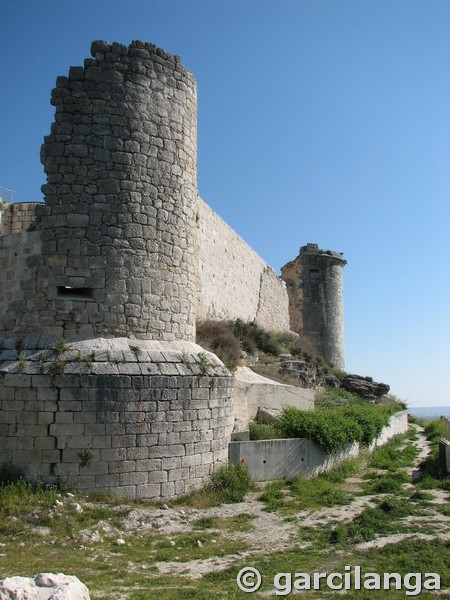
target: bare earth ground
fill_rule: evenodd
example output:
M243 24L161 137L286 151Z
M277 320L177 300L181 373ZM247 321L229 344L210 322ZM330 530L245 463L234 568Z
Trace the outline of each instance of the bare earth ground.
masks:
M364 461L352 472L359 473L329 487L345 496L344 504L330 507L300 510L302 506L323 506L323 502L308 505L303 494L298 500L291 488L280 486L282 501L271 510L261 498L263 488L248 495L245 502L205 508L194 508L185 503L158 506L141 503L120 503L70 494L55 496L46 502L45 498L16 512L5 505L0 520L0 578L13 575L31 576L41 571L62 571L76 575L89 586L92 600L147 600L158 596L163 600L224 598L232 600L246 596L237 588L236 573L245 566L260 566L264 584L257 597L275 597L273 589L267 591L271 574L300 567L307 572L340 570L343 564L353 564L367 555L373 570L377 564L390 568L390 559L386 558L377 563L378 552L417 552L400 544L421 544L434 554L434 544L439 545L444 555L449 549L441 544L450 540L449 492L438 489L419 490L411 483L420 477L418 467L431 451L422 428L416 426L417 439L404 441L404 446L413 443L419 450L413 465L403 469L409 476L400 494L367 494L367 470ZM353 524L368 508L377 507L384 498L407 503L416 492L423 494L419 509L404 513L412 516L395 519L382 533L353 538L353 542L331 543L329 535L340 524ZM425 554L415 569L425 570L433 561ZM330 597L330 593L305 596L321 600ZM446 589L424 596L450 595ZM310 483L317 490L323 482L316 480ZM300 480L301 494L305 493L305 482ZM442 561L435 568L447 571ZM372 473L386 475L382 470L372 469ZM391 477L397 480L400 476L390 472ZM387 598L400 598L395 593Z
M238 560L258 554L265 549L271 552L281 551L291 547L298 536L299 527L323 528L330 522L350 522L366 508L375 505L381 495L368 495L358 497L348 505L311 511L298 512L288 521L275 512L266 512L264 503L256 499L261 493L252 493L244 503L224 505L207 509L181 508L150 509L139 508L131 512L123 521L123 530L120 534L126 542L128 537L156 528L159 534L169 537L181 534L190 534L195 536L195 521L209 517L226 518L249 515L253 518L251 531L231 531L224 534L231 539L242 541L245 551L225 556L179 562L176 560L156 563L159 573L181 575L195 579L209 573L222 570L230 566ZM359 549L381 548L389 544L394 544L405 539L450 540L450 517L431 509L425 518L427 525L433 525L436 531L432 534L422 534L414 531L382 537L357 545ZM414 442L419 450L414 466L405 470L412 476L417 471L417 467L429 453L429 444L423 432L423 428L417 427L418 439ZM448 492L441 490L429 490L433 496L432 505L448 502ZM348 489L357 489L363 480L352 478L347 481ZM94 542L102 532L97 530L89 535ZM420 517L409 517L413 529ZM304 547L310 546L310 542L304 542ZM207 530L214 533L214 529Z

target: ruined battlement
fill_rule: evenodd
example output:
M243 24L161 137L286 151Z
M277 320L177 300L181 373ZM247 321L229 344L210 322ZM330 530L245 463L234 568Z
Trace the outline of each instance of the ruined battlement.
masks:
M8 203L0 200L0 236L18 233L22 231L29 231L35 229L37 218L35 212L35 208L39 203L32 202L14 203Z

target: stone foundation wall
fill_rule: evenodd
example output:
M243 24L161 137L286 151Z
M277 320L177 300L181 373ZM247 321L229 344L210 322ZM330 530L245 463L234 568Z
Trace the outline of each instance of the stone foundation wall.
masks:
M227 461L230 436L233 424L232 390L233 378L213 354L203 352L198 345L186 343L165 344L122 339L89 341L71 345L66 349L57 345L51 350L51 339L29 340L6 339L2 341L0 372L0 464L19 467L29 477L38 477L51 482L60 477L66 478L78 489L89 491L110 491L117 495L132 498L154 499L177 496L202 487L216 466ZM26 348L30 344L41 347Z
M199 197L197 207L197 234L200 288L200 302L197 312L197 319L202 320L209 319L218 320L239 318L245 321L254 321L269 330L285 331L290 329L288 299L285 283L278 277L273 269L232 229Z

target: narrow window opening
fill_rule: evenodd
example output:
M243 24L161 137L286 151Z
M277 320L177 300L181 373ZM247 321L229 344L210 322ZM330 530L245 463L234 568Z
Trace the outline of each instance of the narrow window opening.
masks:
M94 300L94 288L79 288L68 286L57 286L57 297L62 299L83 300Z

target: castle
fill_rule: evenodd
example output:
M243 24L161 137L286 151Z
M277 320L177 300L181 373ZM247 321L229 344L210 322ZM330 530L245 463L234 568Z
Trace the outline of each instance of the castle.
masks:
M337 252L324 251L312 243L302 247L298 257L283 267L281 279L198 195L196 176L196 84L193 75L181 65L180 59L150 44L137 41L128 46L96 40L83 67L71 67L68 77L58 77L51 101L56 109L51 131L42 145L41 159L47 178L44 203L0 204L0 464L18 466L28 475L50 480L66 475L82 490L110 490L119 496L155 499L180 495L202 486L217 464L225 463L234 422L233 377L221 362L194 342L197 320L239 318L276 331L295 330L311 341L325 358L338 368L344 368L342 274L345 259Z

